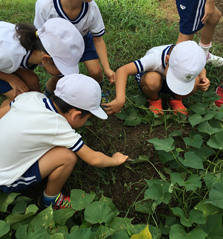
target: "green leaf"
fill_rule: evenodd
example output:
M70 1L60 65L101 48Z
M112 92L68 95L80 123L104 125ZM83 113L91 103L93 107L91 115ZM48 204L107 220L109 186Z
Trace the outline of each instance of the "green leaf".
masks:
M197 189L197 188L201 188L202 185L200 176L196 175L197 174L193 174L189 176L188 180L187 180L185 185L186 191L193 191Z
M58 233L51 235L49 239L64 239L65 237L63 233Z
M185 186L185 183L181 174L179 173L175 173L177 172L169 174L171 175L171 182L173 185L177 183L179 186Z
M209 193L209 199L211 199L207 202L212 204L216 206L222 209L223 209L223 182L218 182L214 184L213 185Z
M186 167L188 167L196 169L204 169L203 164L201 158L192 152L187 152L184 154L185 160L183 160L180 156L178 159L180 162L181 163Z
M110 207L110 208L113 212L116 217L119 213L119 211L113 203L111 199L106 197L102 195L99 201L100 201L104 203L106 203L104 204Z
M84 229L80 229L72 231L70 234L65 235L65 239L90 239L91 233L91 228L82 228Z
M202 114L206 114L206 108L208 107L208 103L207 103L200 102L196 103L189 107L189 109L193 111L197 114L204 115Z
M184 230L182 226L178 224L174 224L176 225L171 226L170 234L169 235L169 239L205 239L205 238L207 234L202 230L198 228L196 228L191 231L187 234Z
M48 239L50 238L50 234L46 231L46 229L39 225L30 225L28 228L28 230L27 239Z
M158 153L159 158L164 165L165 163L173 160L179 156L179 152L175 151L174 154L169 152L166 152L162 150L159 150Z
M54 220L57 225L65 225L66 222L68 218L72 217L76 211L77 210L75 210L71 208L65 208L62 210L55 210L53 216Z
M212 127L208 122L209 121L206 121L200 124L199 125L197 128L200 132L206 133L210 135L210 136L223 130L221 129Z
M176 208L171 208L172 211L174 215L180 217L180 221L183 226L187 227L191 227L192 225L193 224L189 221L190 220L186 218L182 209L178 207L174 207Z
M174 140L172 137L168 137L170 138L161 139L155 138L150 140L146 140L149 142L153 144L156 150L162 150L166 152L170 152L170 151L174 150L175 147L173 146Z
M100 225L94 237L94 239L103 239L107 238L113 234L114 234L115 231L113 229Z
M27 239L28 231L28 229L29 225L27 224L25 225L19 224L17 229L15 235L17 239Z
M0 220L0 237L1 237L9 232L10 228L10 226L7 222Z
M204 178L206 186L209 188L207 189L211 189L211 188L213 185L214 184L217 182L222 182L222 177L217 177L216 174L208 173Z
M192 116L188 118L188 120L192 126L192 127L204 121L203 120L203 119L200 114L193 114Z
M104 203L99 201L95 201L87 206L84 212L84 216L86 221L92 224L96 224L98 223L100 224L104 222L105 223L107 223L111 221L115 216L114 212Z
M143 94L136 94L138 95L134 95L133 98L136 104L137 103L139 105L145 105L145 104L147 101L147 97Z
M123 230L127 232L127 228L132 227L133 230L133 225L131 225L131 223L132 219L127 218L115 217L111 222L106 225L108 226L116 231L120 231L120 230L124 231Z
M26 210L25 214L12 214L8 215L5 219L5 221L11 225L22 221L34 215L35 215L38 210L38 207L34 204L32 204L28 206Z
M88 194L83 191L84 190L77 189L73 189L72 191L71 189L70 201L71 199L72 208L78 211L79 211L85 208L94 200L95 196L95 194Z
M127 233L128 232L123 231L119 231L115 233L109 238L112 239L129 239L129 237Z
M136 111L132 112L129 116L127 116L125 120L124 125L131 126L135 126L140 124L141 122L141 118L139 117L139 113Z
M146 202L137 203L135 207L135 209L136 211L141 213L146 214L152 215L154 213L155 209L153 205L154 203L151 201L144 201Z
M43 228L47 229L48 228L53 228L55 225L53 218L53 211L52 206L50 206L48 207L39 213L34 217L30 223L30 225L37 226L39 225L40 226Z
M20 193L13 193L13 192L9 194L3 193L1 190L0 193L0 211L4 213L7 212L7 208L9 204L11 204L14 200L19 194Z
M116 114L117 118L121 120L125 120L127 118L128 114L127 110L126 109L122 109L121 112Z
M215 152L212 148L206 147L201 147L200 149L196 148L190 149L190 152L194 152L195 154L201 158L202 162L206 161L209 157L215 154Z
M201 201L195 206L196 211L197 210L203 211L202 212L203 214L205 218L206 218L211 215L214 215L220 212L221 211L222 211L221 209L211 204L207 204L205 200Z
M184 138L183 139L186 145L192 146L196 148L200 148L202 146L203 140L201 136L202 135L196 134L198 135L195 135L191 138L186 137Z
M144 155L140 155L138 158L138 159L135 160L130 163L135 164L144 162L148 162L150 157L150 152L148 156Z
M223 131L221 131L217 133L206 143L211 147L217 149L223 150L223 139L222 141L223 137Z
M170 184L171 183L160 181L159 185L158 183L153 184L150 188L145 191L144 199L151 199L155 200L156 204L158 205L163 202L163 203L168 204L171 198L171 193L169 192Z

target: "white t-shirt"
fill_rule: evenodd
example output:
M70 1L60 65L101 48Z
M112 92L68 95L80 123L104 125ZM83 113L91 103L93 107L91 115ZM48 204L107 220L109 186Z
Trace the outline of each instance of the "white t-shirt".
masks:
M25 48L21 46L19 39L15 38L14 35L16 31L15 30L15 25L13 24L2 21L0 21L0 71L5 73L10 74L14 72L19 68L22 61L27 52Z
M97 5L94 0L90 2L83 2L81 11L79 15L76 19L70 19L63 10L61 5L60 0L37 0L35 6L35 15L34 24L37 29L41 28L46 21L51 18L59 18L57 17L63 18L71 22L79 31L83 37L89 32L90 32L93 37L102 36L105 32L105 28L101 14L99 9Z
M149 72L154 71L160 73L160 74L163 80L164 79L166 78L165 73L166 64L165 62L166 56L168 51L172 45L161 45L163 46L154 47L147 51L145 56L138 60L134 61L138 71L138 73L143 72Z
M84 144L80 135L73 130L65 118L58 113L51 100L45 97L45 95L37 92L28 92L20 95L12 102L10 111L0 119L0 185L10 185L22 175L37 161L47 152L51 149L57 146L63 146L70 149L74 152L77 152Z

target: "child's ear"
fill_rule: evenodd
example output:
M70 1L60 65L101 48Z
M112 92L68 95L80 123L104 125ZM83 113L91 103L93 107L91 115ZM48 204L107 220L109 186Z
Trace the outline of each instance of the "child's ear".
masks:
M165 62L166 63L168 63L170 56L171 55L166 55Z
M76 121L75 120L79 115L80 117L82 113L80 113L82 112L74 109L71 109L69 112L70 116L72 120L72 121Z
M49 62L47 61L51 60L51 57L49 55L45 54L43 55L42 56L42 62L43 64Z

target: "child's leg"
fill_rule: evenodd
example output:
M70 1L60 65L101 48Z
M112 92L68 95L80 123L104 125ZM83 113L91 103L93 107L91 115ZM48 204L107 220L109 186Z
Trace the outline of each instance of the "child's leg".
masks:
M181 43L179 42L183 42L189 40L193 40L194 34L187 35L180 32L179 31L178 40L177 38L177 43L175 44Z
M47 185L45 190L45 194L49 196L54 196L59 194L63 186L67 180L71 173L77 161L77 157L75 153L68 149L63 147L58 147L54 148L49 151L39 159L39 167L40 173L42 178L48 177Z
M27 69L19 68L14 74L18 76L21 80L23 80L28 87L29 89L29 91L35 91L40 92L39 78L35 72L31 70Z
M104 79L103 74L102 68L100 64L99 59L92 59L94 60L90 60L84 61L84 63L88 71L89 75L99 83L101 83L103 80Z

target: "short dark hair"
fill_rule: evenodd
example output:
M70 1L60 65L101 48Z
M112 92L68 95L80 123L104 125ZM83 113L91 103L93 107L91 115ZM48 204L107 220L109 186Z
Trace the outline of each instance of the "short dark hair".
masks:
M91 112L89 112L89 111L78 108L71 105L65 102L65 101L58 97L54 95L53 94L52 98L51 98L54 103L60 108L61 112L65 114L66 113L67 113L72 109L76 109L77 111L81 111L81 118L82 118Z

